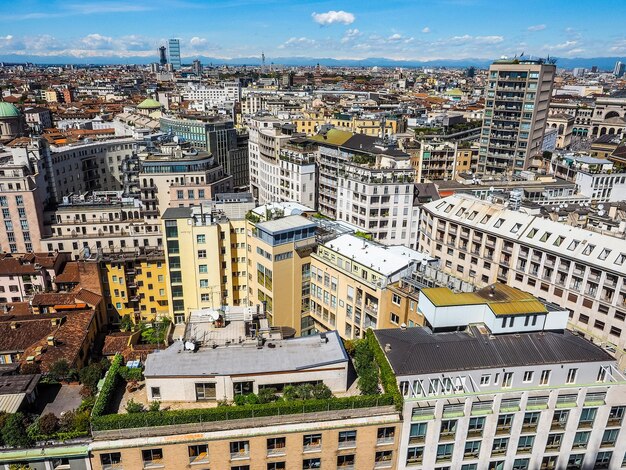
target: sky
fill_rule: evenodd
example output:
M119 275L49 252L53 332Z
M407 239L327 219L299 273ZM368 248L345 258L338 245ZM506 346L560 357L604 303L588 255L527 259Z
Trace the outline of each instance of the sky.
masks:
M205 57L224 58L257 57L264 51L268 61L273 57L307 57L343 59L384 58L400 60L422 60L479 58L488 59L519 54L564 57L626 57L626 0L440 0L369 0L349 1L263 0L135 0L131 1L53 0L0 0L0 55L70 56L87 60L94 57L157 57L157 48L171 37L180 38L183 58Z

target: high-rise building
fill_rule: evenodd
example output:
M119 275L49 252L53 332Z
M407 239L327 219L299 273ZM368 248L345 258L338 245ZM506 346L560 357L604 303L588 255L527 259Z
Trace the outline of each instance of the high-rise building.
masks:
M626 64L620 61L617 61L615 65L613 73L616 77L620 78L625 75L626 69Z
M543 140L556 66L537 60L514 60L497 60L490 66L486 91L486 100L480 144L478 172L484 174L503 174L508 175L517 174L531 166L531 158L540 154Z
M196 59L193 61L192 68L195 75L200 76L202 73L202 63L197 59Z
M161 46L160 48L159 46L159 61L161 66L164 66L166 63L167 65L166 47L165 46Z
M170 62L174 70L177 70L181 68L180 43L180 39L169 39L169 52Z

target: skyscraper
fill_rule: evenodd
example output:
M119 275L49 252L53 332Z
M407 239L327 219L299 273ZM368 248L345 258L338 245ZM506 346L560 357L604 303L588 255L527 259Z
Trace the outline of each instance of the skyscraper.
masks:
M159 61L161 66L164 66L167 62L166 52L166 48L165 46L161 46L160 48L159 46L159 56L160 60Z
M613 74L618 78L623 77L626 71L626 64L620 61L617 61L614 68Z
M180 43L180 39L169 39L169 54L170 62L174 70L177 70L181 68Z
M482 174L495 174L512 175L517 174L530 166L531 158L541 153L541 149L556 66L539 60L515 59L495 61L490 67L486 89L485 108L480 144L478 172Z

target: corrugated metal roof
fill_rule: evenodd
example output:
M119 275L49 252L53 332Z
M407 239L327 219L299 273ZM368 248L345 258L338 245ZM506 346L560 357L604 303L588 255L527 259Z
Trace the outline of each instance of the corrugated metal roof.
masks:
M562 333L551 332L511 334L491 336L479 334L470 335L466 332L438 333L430 333L427 329L418 328L374 330L374 334L383 348L388 343L391 349L385 353L396 375L411 375L505 367L535 366L553 364L605 361L615 360L603 349L568 331Z
M10 394L0 395L0 412L11 413L17 412L23 401L26 395L25 393L17 393L15 394Z
M484 304L488 305L495 315L518 315L534 313L546 313L547 309L543 303L531 294L509 286L505 284L494 284L472 293L456 293L449 289L444 287L423 289L422 292L436 307L444 307L468 305L479 305Z

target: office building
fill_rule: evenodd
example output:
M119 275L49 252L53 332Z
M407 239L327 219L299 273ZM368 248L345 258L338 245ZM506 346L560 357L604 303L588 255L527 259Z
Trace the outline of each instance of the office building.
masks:
M626 317L626 281L624 275L626 260L626 240L548 220L541 216L508 209L500 204L479 200L471 196L458 194L422 206L422 228L418 248L439 258L443 269L483 287L498 281L526 291L542 299L562 306L569 311L569 328L614 352L623 364L626 339L623 328Z
M160 46L159 49L159 63L161 66L165 66L167 64L166 47L164 46Z
M480 141L478 172L485 175L515 175L531 166L533 158L540 155L556 67L541 61L515 59L496 61L490 66L485 94L485 108Z
M169 55L170 63L174 71L181 69L181 62L180 39L169 39L168 43Z
M613 75L618 78L619 78L623 77L626 71L626 63L619 61L617 61L614 66Z

